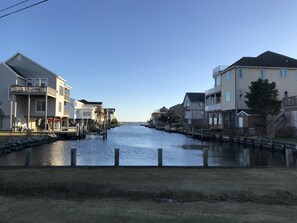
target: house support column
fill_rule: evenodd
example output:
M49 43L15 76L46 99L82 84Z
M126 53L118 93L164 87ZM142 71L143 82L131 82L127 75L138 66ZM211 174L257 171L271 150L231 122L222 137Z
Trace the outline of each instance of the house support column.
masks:
M12 118L13 108L13 101L11 101L11 107L10 111L11 109L10 114L10 130L12 130L13 116Z
M30 116L30 109L31 103L30 105L31 100L30 97L30 93L28 96L28 109L27 122L27 127L29 130Z
M69 125L69 118L66 118L66 127L68 131Z
M46 89L45 103L45 130L48 130L47 126L48 128L48 116L47 118L48 114L47 115L48 111L48 100L47 91Z
M14 131L16 131L17 117L17 108L16 95L15 95L14 110Z

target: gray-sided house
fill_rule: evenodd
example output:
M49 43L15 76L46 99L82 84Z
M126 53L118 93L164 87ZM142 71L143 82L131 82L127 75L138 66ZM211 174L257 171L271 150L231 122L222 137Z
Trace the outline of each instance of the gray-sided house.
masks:
M71 87L66 84L66 80L20 53L19 52L6 61L0 64L0 75L1 79L0 86L0 107L1 111L0 122L0 130L18 130L20 126L33 130L52 130L54 129L61 130L63 125L66 129L68 126L70 95Z

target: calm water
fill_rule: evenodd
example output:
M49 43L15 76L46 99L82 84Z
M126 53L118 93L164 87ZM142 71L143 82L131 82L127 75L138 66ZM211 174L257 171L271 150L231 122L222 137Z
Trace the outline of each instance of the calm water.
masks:
M89 166L104 165L114 165L114 148L120 148L120 165L157 165L157 148L163 148L163 164L170 166L203 166L203 152L201 148L202 141L190 138L183 135L173 133L169 133L147 128L134 124L127 124L120 127L108 131L108 139L103 141L101 136L91 135L83 140L58 141L54 143L33 148L32 153L32 161L33 165L42 166L59 166L70 165L70 156L71 148L77 148L77 165L85 165ZM242 166L243 162L243 147L233 146L228 143L220 143L203 142L209 144L209 166ZM284 166L284 158L282 154L277 153L273 154L268 151L261 151L256 149L250 151L251 166ZM25 150L0 156L0 165L24 165Z

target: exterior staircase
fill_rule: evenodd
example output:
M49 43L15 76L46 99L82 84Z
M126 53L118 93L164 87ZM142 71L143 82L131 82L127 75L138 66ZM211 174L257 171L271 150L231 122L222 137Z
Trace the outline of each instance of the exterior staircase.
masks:
M267 136L269 136L274 137L277 130L283 127L285 127L286 123L286 117L285 112L282 112L281 115L280 115L273 121L268 125L267 126Z

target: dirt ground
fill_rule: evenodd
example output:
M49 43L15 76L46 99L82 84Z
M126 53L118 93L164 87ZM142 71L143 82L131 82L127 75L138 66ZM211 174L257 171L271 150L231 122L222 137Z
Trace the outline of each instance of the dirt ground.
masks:
M89 168L81 167L77 168L0 168L0 222L150 222L291 222L295 222L297 218L297 170L293 168L233 169L227 169L213 168L209 169L195 168L99 168Z

